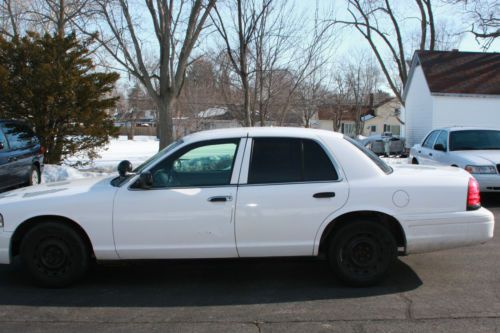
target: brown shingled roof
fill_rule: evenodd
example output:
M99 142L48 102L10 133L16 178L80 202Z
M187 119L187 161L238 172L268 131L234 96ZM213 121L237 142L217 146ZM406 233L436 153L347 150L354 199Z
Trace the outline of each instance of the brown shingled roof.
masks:
M459 52L457 51L417 51L418 59L421 65L431 92L436 93L466 94L495 95L500 95L500 53Z

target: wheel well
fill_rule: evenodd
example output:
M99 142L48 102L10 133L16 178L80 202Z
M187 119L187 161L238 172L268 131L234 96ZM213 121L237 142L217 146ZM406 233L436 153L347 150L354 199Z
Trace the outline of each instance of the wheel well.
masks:
M56 222L64 224L70 227L78 233L84 242L88 250L91 257L95 257L93 251L93 247L89 237L82 227L74 221L68 218L60 216L47 215L45 216L40 216L31 218L27 220L17 227L12 237L11 248L11 258L15 257L20 253L20 249L22 240L27 233L33 228L38 225L45 222Z
M452 164L454 165L450 165L453 167L460 167L458 165Z
M338 217L334 220L330 222L323 232L320 241L319 251L322 253L326 253L328 244L338 230L351 221L361 219L374 221L387 227L394 237L398 247L406 247L406 238L403 229L398 220L391 216L382 212L370 211L359 211L347 213Z

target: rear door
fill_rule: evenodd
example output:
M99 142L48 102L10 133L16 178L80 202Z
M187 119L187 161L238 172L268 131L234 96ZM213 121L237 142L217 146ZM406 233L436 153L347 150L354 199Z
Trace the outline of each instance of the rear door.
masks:
M332 158L319 141L296 138L276 138L250 138L246 150L238 192L235 221L237 247L239 256L244 257L277 256L307 256L313 254L314 241L317 231L326 218L344 204L348 195L348 185L332 162Z

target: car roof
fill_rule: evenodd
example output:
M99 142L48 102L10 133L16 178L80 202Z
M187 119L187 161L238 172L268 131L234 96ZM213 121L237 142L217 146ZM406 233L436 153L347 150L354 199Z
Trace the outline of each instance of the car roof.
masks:
M435 129L438 130L445 130L451 132L455 131L474 130L500 130L499 128L483 127L465 126L455 126L451 127L448 127Z
M329 136L338 138L342 138L344 134L326 130L292 127L242 127L240 128L232 128L209 130L193 133L185 137L185 141L197 141L213 139L233 138L240 137L293 137L312 138L320 136Z

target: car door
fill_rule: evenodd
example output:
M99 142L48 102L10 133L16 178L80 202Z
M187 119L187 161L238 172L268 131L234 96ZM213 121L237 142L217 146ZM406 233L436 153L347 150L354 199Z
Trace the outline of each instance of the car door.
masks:
M239 256L244 257L279 256L303 256L312 255L317 230L326 218L345 204L348 194L348 185L332 161L332 157L317 140L294 138L264 138L249 139L244 159L236 209L236 239Z
M139 188L136 182L122 187L117 191L114 204L113 227L117 254L123 259L174 258L200 258L237 257L235 241L233 212L235 207L238 177L246 139L238 139L207 141L193 144L181 148L148 169L152 176L153 183L150 189Z
M448 132L444 130L440 130L438 135L429 154L429 160L430 164L435 165L451 165L448 152L447 153L448 147ZM436 149L436 145L440 145L445 150Z
M438 136L440 131L438 130L434 130L427 136L422 145L417 151L418 161L419 159L420 164L433 164L432 160L433 154L433 147L437 137Z
M0 129L0 189L4 189L9 187L13 185L14 183L12 176L10 175L9 168L10 168L9 164L10 152L9 145L5 137L1 128Z

